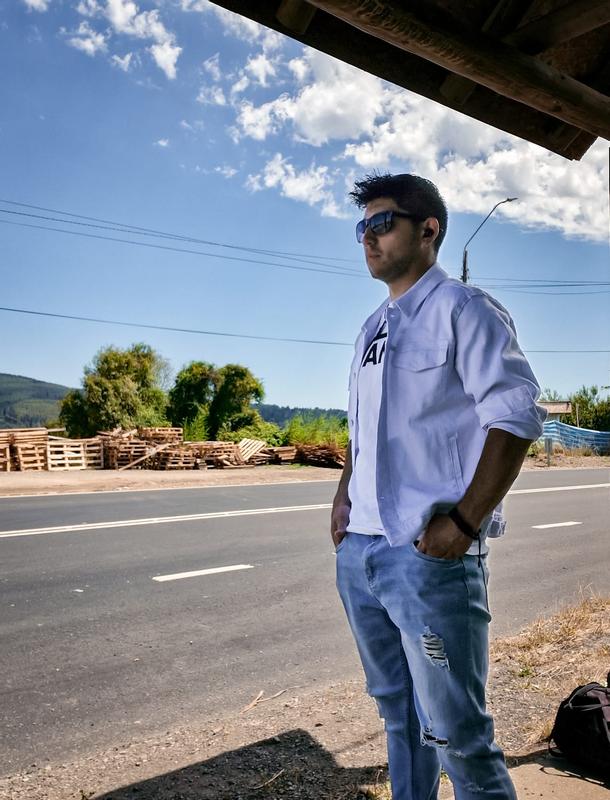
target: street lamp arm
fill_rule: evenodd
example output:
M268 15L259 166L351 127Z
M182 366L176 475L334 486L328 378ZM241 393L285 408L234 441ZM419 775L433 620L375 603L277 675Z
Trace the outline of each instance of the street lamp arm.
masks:
M491 216L499 205L517 200L519 198L507 198L504 200L500 201L495 205L473 233L464 246L464 250L466 250L469 244L479 231L485 223Z
M497 203L494 206L467 241L464 246L463 250L462 269L462 282L467 283L468 281L468 253L467 248L469 244L498 207L498 206L508 202L513 202L519 198L514 197L512 198L507 198Z

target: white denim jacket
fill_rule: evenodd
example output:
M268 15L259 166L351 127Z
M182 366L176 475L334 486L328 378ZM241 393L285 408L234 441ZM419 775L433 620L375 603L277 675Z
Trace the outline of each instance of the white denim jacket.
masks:
M460 501L473 477L489 428L500 428L522 438L534 440L541 436L546 411L535 403L541 391L530 367L517 342L515 327L507 311L497 301L478 288L453 280L436 263L405 293L390 305L388 299L367 319L355 343L355 354L350 371L348 419L354 464L358 454L358 375L364 352L377 330L382 314L387 307L388 340L383 364L381 404L378 425L376 489L380 518L391 546L407 544L420 536L433 514L445 511ZM483 522L483 536L501 536L505 528L501 505ZM476 542L470 552L479 550Z

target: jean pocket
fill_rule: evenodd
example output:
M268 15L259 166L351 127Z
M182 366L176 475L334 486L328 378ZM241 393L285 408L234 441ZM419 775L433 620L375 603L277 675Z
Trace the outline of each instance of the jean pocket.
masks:
M461 558L453 559L448 559L431 556L418 550L417 546L417 542L412 542L412 551L415 556L421 560L428 563L446 567L454 566L460 564L462 560Z
M335 548L335 554L337 554L344 546L346 542L349 535L347 532L345 535L339 543Z

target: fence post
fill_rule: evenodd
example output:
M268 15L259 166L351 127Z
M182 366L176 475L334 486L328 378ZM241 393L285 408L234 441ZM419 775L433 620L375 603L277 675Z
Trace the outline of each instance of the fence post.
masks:
M545 446L545 450L547 457L547 467L550 467L551 461L551 455L553 451L553 442L552 437L546 436L544 440Z

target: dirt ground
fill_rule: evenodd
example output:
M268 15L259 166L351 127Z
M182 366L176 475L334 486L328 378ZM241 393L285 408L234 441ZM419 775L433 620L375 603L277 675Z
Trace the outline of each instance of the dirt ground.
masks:
M373 702L365 695L362 681L338 681L333 685L310 689L290 687L270 697L262 689L245 708L228 710L225 716L204 720L190 720L187 725L139 740L127 741L117 732L117 745L101 752L92 752L66 763L35 763L22 772L0 778L0 796L9 800L260 800L267 798L296 800L389 800L383 730ZM537 621L515 636L492 642L488 701L496 722L497 739L505 750L509 766L526 763L547 747L540 740L548 734L558 704L577 684L595 680L605 682L610 643L606 622L610 609L610 598L585 597L548 618ZM440 797L452 797L449 785L444 784Z
M282 466L268 465L257 467L176 471L132 470L39 471L0 473L0 496L7 496L80 492L123 491L278 483L323 480L338 481L341 470L298 465L288 465ZM610 456L574 456L555 454L551 461L551 466L547 467L546 456L531 457L526 459L522 470L553 470L571 468L610 468Z

